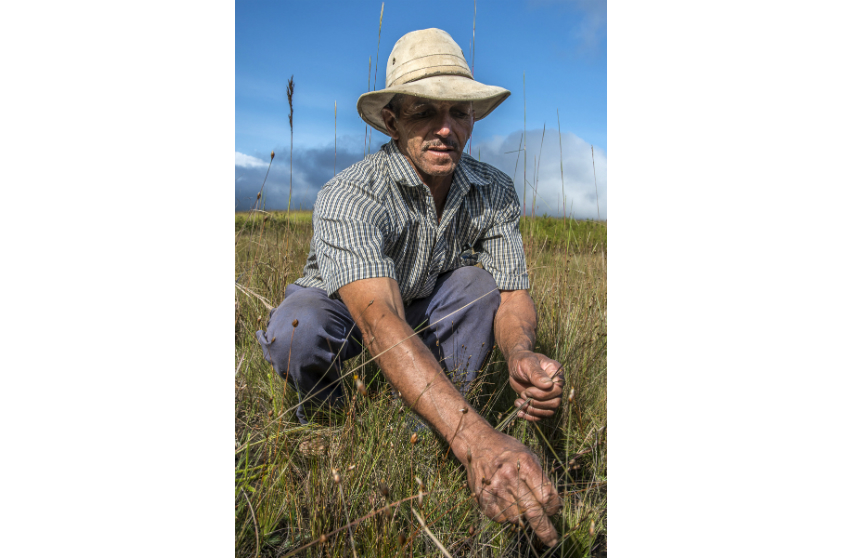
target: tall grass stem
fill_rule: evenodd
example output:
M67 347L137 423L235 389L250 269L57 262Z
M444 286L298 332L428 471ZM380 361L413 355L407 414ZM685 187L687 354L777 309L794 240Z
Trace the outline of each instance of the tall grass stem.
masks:
M564 185L563 162L562 141L561 137L560 126L560 118L559 113L557 108L557 117L559 136L560 162L560 166L562 187L562 191L561 195L562 201L562 218L566 218L566 197L564 193Z
M592 162L594 175L595 185L596 200L598 213L598 220L602 220L600 218L599 206L598 197L598 191L596 179L595 169L594 154L593 145L591 145L592 155Z

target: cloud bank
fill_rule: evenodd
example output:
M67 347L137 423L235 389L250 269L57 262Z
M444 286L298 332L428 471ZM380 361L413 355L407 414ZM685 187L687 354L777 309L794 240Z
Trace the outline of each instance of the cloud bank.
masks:
M591 158L591 148L588 143L571 133L561 133L564 168L564 198L562 188L558 130L547 128L541 149L542 130L528 130L526 134L526 157L521 150L519 159L517 151L520 145L522 132L513 132L506 136L494 136L486 140L474 142L471 150L474 156L513 177L522 208L524 187L524 163L526 172L526 212L531 215L534 195L535 214L559 216L564 212L580 219L607 219L607 155L601 148L594 148L594 164ZM268 175L269 157L262 158L235 152L235 210L242 211L252 208L265 177L264 197L267 210L286 210L290 186L290 171L289 150L277 152ZM293 148L292 208L312 209L318 190L334 175L334 145L314 148ZM344 137L336 148L336 173L362 159L363 153L361 137ZM371 151L379 150L380 144L375 141ZM540 164L536 161L540 150ZM594 182L594 165L596 178L596 189Z
M268 174L269 158L268 153L265 159L235 152L235 211L248 210L253 206L265 177L266 182L263 196L268 210L286 210L290 192L290 162L289 149L277 151ZM326 182L334 176L334 144L321 147L311 148L293 148L292 173L292 200L291 204L293 208L312 209L317 193ZM335 168L337 173L363 159L362 136L340 138L336 150ZM379 150L379 144L374 144L371 151Z
M526 183L526 213L531 215L534 196L535 214L559 216L563 213L579 219L607 219L607 153L600 148L594 147L592 160L591 145L572 133L561 133L561 152L560 154L558 129L547 128L545 133L540 129L526 131L526 153L518 152L523 132L514 132L506 136L495 136L488 140L474 143L472 149L473 155L482 161L491 164L514 178L515 185L522 207L524 200L524 162ZM562 179L561 155L563 155L563 188Z

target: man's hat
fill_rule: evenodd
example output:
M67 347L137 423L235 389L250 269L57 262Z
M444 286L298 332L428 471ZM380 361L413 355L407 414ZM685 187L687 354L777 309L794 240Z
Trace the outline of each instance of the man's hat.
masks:
M397 41L387 61L386 86L383 90L369 92L360 96L357 103L358 112L364 121L376 129L388 135L381 116L381 110L397 94L403 94L441 101L472 101L476 121L488 115L512 93L504 88L482 84L474 80L470 69L460 48L447 32L433 28L408 33Z

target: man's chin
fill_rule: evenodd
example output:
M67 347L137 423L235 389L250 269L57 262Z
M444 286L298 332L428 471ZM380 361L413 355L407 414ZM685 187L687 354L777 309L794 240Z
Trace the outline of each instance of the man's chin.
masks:
M451 174L455 171L455 164L443 166L441 165L429 166L424 170L427 175L437 177L442 177L447 176Z
M459 156L453 152L447 152L442 155L435 155L431 157L427 157L424 165L427 169L427 172L432 175L445 175L453 172L459 160Z

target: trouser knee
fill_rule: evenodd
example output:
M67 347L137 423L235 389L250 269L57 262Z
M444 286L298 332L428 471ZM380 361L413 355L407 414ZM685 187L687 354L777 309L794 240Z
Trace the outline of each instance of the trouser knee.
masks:
M360 352L355 338L359 336L348 311L341 302L329 299L324 291L292 285L287 289L287 297L281 305L272 311L265 331L257 331L257 337L266 358L280 375L293 381L301 399L310 398L316 406L323 403L336 404L343 398L339 372L342 361ZM299 408L298 417L304 421L303 409Z

